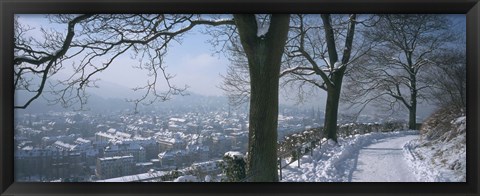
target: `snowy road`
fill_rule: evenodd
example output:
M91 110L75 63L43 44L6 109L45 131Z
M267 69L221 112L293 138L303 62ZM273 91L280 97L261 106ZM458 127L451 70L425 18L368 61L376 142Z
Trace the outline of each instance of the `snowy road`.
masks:
M356 182L415 182L417 181L411 169L405 160L402 148L406 142L419 137L416 135L407 135L405 136L391 137L379 140L373 144L363 147L359 152L357 157L354 162L354 170L349 177L349 181Z

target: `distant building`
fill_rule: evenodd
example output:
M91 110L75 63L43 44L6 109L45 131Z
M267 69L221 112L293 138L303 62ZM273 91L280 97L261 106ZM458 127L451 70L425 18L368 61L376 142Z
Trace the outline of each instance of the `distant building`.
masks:
M45 148L46 147L50 145L51 145L57 141L60 141L66 143L71 143L78 137L74 134L70 134L72 135L63 136L47 137L43 137L41 140L41 146Z
M78 138L73 142L78 145L83 145L87 144L89 145L93 143L89 140L82 138Z
M118 141L114 142L113 142L105 148L104 152L104 156L108 157L119 156L132 155L134 158L135 162L142 162L146 161L146 150L142 146L137 143L133 142L129 142Z
M63 141L57 141L53 143L52 146L60 150L65 151L69 151L73 150L76 146L77 145L74 145L62 142Z
M157 137L157 141L159 148L159 152L164 152L170 150L175 150L184 149L186 146L186 142L184 141L180 138L173 138Z
M169 121L171 123L179 124L183 124L187 122L186 119L180 118L170 118Z
M73 176L81 176L83 171L82 170L84 164L85 164L81 157L80 153L74 151L60 150L56 148L40 149L26 147L22 149L16 150L14 159L16 180L21 181L30 181L29 178L35 175L39 177L38 181L51 180L49 179L67 178Z
M102 141L119 140L129 139L133 137L132 136L131 134L118 131L115 129L111 128L104 132L99 132L95 133L95 141Z
M164 168L169 167L175 167L175 154L174 154L171 152L162 152L158 154L158 158L160 165L160 167Z
M143 162L139 163L136 163L135 166L135 173L144 173L148 171L149 171L154 168L154 164L151 162Z
M145 157L147 160L154 159L158 158L159 149L157 141L152 137L145 138L139 137L134 137L133 139L129 140L123 140L122 142L126 143L130 142L139 144L141 146L145 149Z
M188 129L184 128L186 127L187 120L182 118L170 118L168 124L168 129L175 132L180 131L184 132Z
M100 142L107 142L113 139L115 139L115 136L111 134L103 132L99 132L95 133L95 141Z
M221 168L220 166L223 161L221 160L213 160L215 161L211 161L196 163L192 164L192 168L193 170L201 173L212 174L216 174L221 173Z
M195 157L195 154L189 152L184 150L177 150L173 151L169 151L163 152L158 154L158 158L162 169L174 169L187 166L192 164L197 157Z
M96 174L99 179L105 179L117 177L122 176L131 175L134 173L135 167L134 157L131 155L127 155L129 156L120 156L108 157L98 158L97 161L96 170Z

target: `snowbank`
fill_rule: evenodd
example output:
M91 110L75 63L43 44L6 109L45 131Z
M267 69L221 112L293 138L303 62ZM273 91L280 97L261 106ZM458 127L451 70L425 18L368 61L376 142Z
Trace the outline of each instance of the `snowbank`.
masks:
M235 151L229 151L224 154L225 157L231 157L233 159L240 159L244 158L244 156L241 152Z
M466 182L466 117L459 117L450 122L453 129L443 133L434 140L429 140L426 138L410 141L403 147L407 155L407 160L411 167L416 168L415 175L416 173L418 181L433 182Z

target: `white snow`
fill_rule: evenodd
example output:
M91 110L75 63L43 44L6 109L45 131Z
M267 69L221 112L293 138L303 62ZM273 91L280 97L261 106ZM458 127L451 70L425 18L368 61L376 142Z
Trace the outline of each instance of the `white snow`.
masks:
M408 156L407 157L408 163L412 168L416 168L415 173L418 180L426 182L466 182L466 119L465 117L461 117L451 122L457 125L457 129L446 133L446 134L450 134L455 131L461 133L447 141L438 140L432 141L427 141L419 139L410 141L404 146L404 150Z
M257 24L257 37L263 37L267 34L269 29L270 23L269 21L266 21L262 19L257 15L256 14Z
M339 69L343 64L341 62L337 61L336 63L335 61L334 68L335 70Z
M133 182L146 181L159 178L164 175L165 175L165 172L161 171L150 171L146 173L145 173L119 177L101 180L95 181L98 182Z
M466 116L462 116L464 117L460 117L453 121L452 120L452 124L458 124L456 125L461 124L465 124L466 122Z
M284 73L290 72L294 70L299 68L299 66L297 66L293 67L287 68L281 71L280 74L281 75L286 74Z
M175 179L173 182L198 182L198 181L197 177L191 175L187 175L185 176L181 176Z
M312 157L308 154L303 156L300 160L300 168L297 167L297 161L282 170L282 181L287 182L339 182L362 181L415 181L413 174L408 167L407 160L402 153L402 148L403 144L419 136L417 131L408 130L410 131L400 131L385 133L377 132L360 135L351 136L346 138L338 138L338 144L331 142L327 142L323 145L314 149ZM368 174L362 172L371 172L372 170L376 171L367 178ZM407 176L405 179L400 176ZM369 170L364 169L369 166Z
M235 151L229 151L225 153L224 156L230 157L234 159L239 159L244 157L244 156L241 152Z
M330 139L328 140L327 141L328 146L329 145L333 145L337 144L334 140Z
M266 35L268 31L268 27L269 28L267 25L263 25L259 27L257 31L257 37L261 37Z
M406 136L390 137L380 140L375 143L361 149L355 161L355 168L352 174L350 181L355 182L416 182L417 180L413 172L413 169L409 167L407 161L404 157L403 147L407 141L420 137L417 135L408 135Z
M207 182L211 182L212 181L212 177L210 175L206 175L204 181Z

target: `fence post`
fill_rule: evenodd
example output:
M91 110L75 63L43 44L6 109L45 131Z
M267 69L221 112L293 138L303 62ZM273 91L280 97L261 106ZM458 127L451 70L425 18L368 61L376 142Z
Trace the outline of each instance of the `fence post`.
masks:
M278 160L279 170L280 174L279 175L281 181L282 179L282 168L281 159L279 156Z
M313 156L314 142L315 141L311 141L310 144L310 152L311 156Z
M300 168L300 164L301 152L301 147L298 147L297 150L297 156L298 168Z

